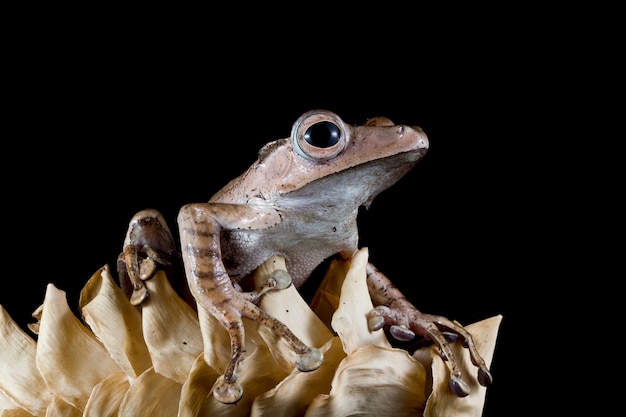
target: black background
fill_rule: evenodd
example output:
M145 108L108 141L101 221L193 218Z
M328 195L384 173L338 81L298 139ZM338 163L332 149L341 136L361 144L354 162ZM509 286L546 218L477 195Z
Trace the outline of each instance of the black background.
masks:
M319 22L273 26L258 26L238 38L236 24L225 31L214 30L215 21L185 25L183 16L174 29L160 20L147 25L142 19L94 24L91 20L47 27L45 31L21 31L8 64L10 75L6 80L7 127L4 137L4 232L6 265L0 302L19 325L26 327L32 311L42 303L48 282L67 292L69 306L76 307L81 287L104 263L114 267L130 217L141 208L159 208L174 229L177 211L184 203L204 201L254 161L258 150L266 142L288 136L293 122L304 112L319 107L336 112L345 122L358 125L375 116L386 116L396 123L421 126L430 138L430 149L424 160L394 186L380 195L361 219L361 244L369 247L371 260L397 284L421 311L447 316L467 324L500 314L504 315L492 366L494 384L488 391L484 416L502 415L521 393L520 380L535 377L538 366L531 358L529 342L536 333L533 313L541 310L545 274L555 270L552 243L560 227L557 209L547 202L560 192L544 167L544 149L552 148L559 139L553 105L563 90L559 67L547 64L559 51L546 46L547 39L533 45L510 20L456 24L464 19L420 31L423 20L393 13L383 17L369 16L368 24L355 18L349 31L334 33L339 21L325 14Z

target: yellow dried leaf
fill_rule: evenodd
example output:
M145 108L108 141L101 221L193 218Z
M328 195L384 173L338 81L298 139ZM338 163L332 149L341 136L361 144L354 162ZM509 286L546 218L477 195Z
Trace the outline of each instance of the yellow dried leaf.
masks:
M37 366L47 386L66 402L79 410L83 410L93 387L112 373L120 371L120 367L114 362L106 349L87 328L73 315L67 303L65 292L57 289L53 284L49 284L46 291L41 318L39 335L37 344L36 361Z
M187 303L180 298L172 288L164 272L160 270L154 277L143 282L151 295L142 305L143 333L156 372L182 384L185 380L198 355L204 351L203 343L197 314Z
M190 372L189 377L185 382L182 387L178 413L178 417L194 417L198 416L201 408L207 398L212 395L212 386L221 374L207 364L202 353L196 360Z
M287 376L287 373L276 367L276 363L273 358L267 346L258 346L254 351L244 358L239 367L238 376L238 381L243 388L243 396L236 404L225 404L220 402L215 399L212 393L206 397L197 415L205 417L213 417L226 416L230 417L243 416L248 416L253 403L256 397L276 386L282 380ZM190 389L196 389L191 386Z
M303 299L295 287L291 285L287 289L271 291L263 295L259 303L259 307L266 312L284 323L301 341L310 346L320 347L334 336ZM259 278L256 279L264 283L274 270L287 270L284 258L277 256L273 256L258 268L256 274Z
M0 417L33 417L33 415L26 411L22 409L18 408L19 409L9 408L3 408L0 403Z
M152 366L150 355L143 336L141 313L136 307L132 306L119 287L114 283L107 265L96 272L82 289L79 302L79 308L85 321L93 332L104 345L114 360L130 378L135 378L147 369Z
M362 415L367 416L388 416L392 417L411 416L420 416L425 405L424 384L426 374L422 365L411 357L403 350L372 345L365 345L351 353L340 363L333 380L331 394L319 396L313 400L305 415L307 417L336 417Z
M270 315L283 323L304 343L313 347L319 347L327 343L334 336L320 319L313 312L292 284L286 289L271 291L263 295L259 303L259 307ZM296 356L292 348L270 328L259 323L256 328L263 340L259 343L267 345L280 366L289 372L294 369ZM286 270L285 259L279 256L273 256L256 270L255 281L260 284L266 281L274 270ZM250 338L254 340L254 333L250 333Z
M324 363L312 372L300 372L295 367L295 355L291 348L269 328L245 318L246 352L237 374L244 391L242 399L234 404L222 404L213 397L212 388L220 378L231 356L229 335L216 319L200 308L197 313L176 295L162 271L146 282L151 297L139 308L131 306L113 280L106 265L93 275L81 292L80 311L93 333L69 312L64 292L49 284L43 306L34 315L40 319L38 343L28 336L0 309L0 350L9 354L0 357L3 370L15 365L15 372L0 374L0 416L81 416L85 417L166 416L190 417L249 416L263 417L371 415L382 416L481 416L486 388L477 385L476 372L466 349L456 342L453 349L472 392L468 397L458 398L449 390L449 374L435 347L420 348L412 357L404 350L391 348L383 331L369 332L367 316L372 307L366 280L367 249L363 248L349 261L334 260L309 307L294 287L267 292L261 299L258 306L285 324L304 342L324 351ZM501 315L468 326L485 361L491 363ZM274 256L258 269L255 279L263 281L275 270L285 268L284 259Z
M172 417L177 415L178 404L182 385L175 381L155 372L151 367L133 381L124 398L120 406L118 417L136 417L140 416L161 417Z
M65 401L59 397L55 397L49 406L46 412L46 417L81 417L82 413L81 411Z
M253 403L251 414L257 417L282 417L301 416L314 398L320 394L330 393L331 385L337 366L345 356L340 339L334 336L322 349L324 353L324 361L320 367L314 371L308 372L301 372L295 369L274 388L258 396Z
M129 379L127 375L123 372L118 372L110 375L100 383L94 387L84 410L83 417L116 417L121 404L130 386Z
M368 327L367 315L373 308L366 281L366 267L368 260L368 248L362 248L352 258L349 269L342 283L340 303L332 318L332 326L342 340L345 352L349 355L365 345L372 345L386 347L391 347L383 331L371 332Z
M0 304L0 354L0 391L15 404L37 416L43 416L54 395L46 385L37 368L36 363L37 343L16 324Z
M346 275L351 265L349 260L334 259L329 266L320 285L316 291L310 303L310 307L325 325L328 329L332 329L331 321L332 317L339 306L339 302L341 293L341 289Z

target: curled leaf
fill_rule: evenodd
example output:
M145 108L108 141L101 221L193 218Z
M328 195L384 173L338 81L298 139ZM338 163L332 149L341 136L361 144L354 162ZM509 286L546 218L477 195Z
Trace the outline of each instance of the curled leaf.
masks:
M80 410L65 401L59 397L55 397L49 405L46 411L46 417L81 417L82 413Z
M150 417L169 417L176 416L180 397L181 388L181 384L154 371L151 367L143 373L136 379L132 383L120 405L118 416L123 417L152 416Z
M158 271L154 277L144 282L151 296L142 305L143 332L151 357L155 372L159 373L180 383L184 383L196 358L203 350L203 344L197 314L186 302L182 300L172 288L163 271Z
M348 355L367 345L374 345L384 347L391 347L383 331L371 332L368 327L366 316L374 308L369 295L366 279L366 267L368 259L368 248L361 248L353 257L346 275L342 282L340 303L332 318L332 326L341 338L345 350Z
M275 290L264 294L259 303L260 308L286 325L301 341L310 346L319 347L327 343L334 336L331 332L309 307L293 285L281 290ZM281 364L283 368L289 371L294 370L295 354L289 345L270 328L263 325L257 325L257 330L263 339L264 343L269 347L277 362ZM287 270L284 258L275 255L259 267L256 272L255 281L260 285L266 281L275 270Z
M130 385L128 376L123 371L111 374L100 383L94 387L84 410L83 417L116 417L121 404L128 390Z
M31 412L37 416L45 416L46 409L54 396L53 392L47 387L36 366L37 343L14 322L2 306L0 306L0 356L0 390L5 398L10 399L15 407L20 407Z
M211 390L213 385L221 374L213 368L209 366L204 358L204 354L200 354L197 358L193 365L188 378L185 382L182 387L178 413L178 417L195 417L199 415L200 410L205 402L211 394Z
M448 371L435 346L423 348L411 356L404 350L391 347L383 331L369 332L367 316L372 307L366 280L367 249L363 248L349 261L333 260L309 307L294 287L270 291L262 296L258 306L284 323L304 342L324 352L324 363L310 373L296 370L294 351L268 328L245 318L246 352L236 374L245 394L236 404L224 404L214 398L212 391L230 358L230 337L218 321L202 309L197 312L178 297L162 271L146 282L150 296L140 309L129 304L113 280L107 266L97 271L82 289L79 308L86 326L70 312L63 292L49 284L43 306L37 310L39 336L37 342L21 330L0 307L0 364L4 372L0 373L0 416L46 416L121 417L142 415L192 417L217 416L250 416L262 417L375 415L380 416L481 416L486 389L476 382L476 371L466 350L458 342L453 344L453 350L472 393L463 399L450 392ZM467 326L486 364L491 363L501 315ZM258 269L255 278L261 282L277 270L285 269L284 258L274 256Z
M53 284L48 284L43 305L36 355L36 364L47 386L60 398L78 410L84 410L85 406L93 387L112 373L120 371L119 366L115 363L106 349L97 339L93 333L74 316L67 303L65 292L57 289Z
M272 389L258 396L255 400L252 407L252 415L260 417L264 416L271 417L286 417L303 415L309 405L316 396L327 394L330 390L332 381L338 365L345 356L340 339L334 336L323 348L324 354L324 362L317 370L310 372L301 372L295 369Z
M114 360L130 378L135 378L147 369L152 366L149 352L143 337L142 322L142 316L139 310L131 304L113 280L107 265L96 272L83 288L80 295L79 306L82 316L93 332L104 345Z
M311 404L306 413L306 417L335 417L361 415L382 416L413 416L420 415L425 405L424 387L425 371L422 365L402 350L371 345L365 345L348 356L340 363L333 380L330 394L317 397Z
M234 416L248 416L252 405L256 397L271 389L276 386L279 382L285 378L287 374L277 367L267 346L258 346L253 352L244 358L239 368L238 381L243 386L243 397L235 404L225 404L216 400L212 394L207 396L201 405L197 415L200 416L210 416L214 417L223 416L233 417ZM190 389L198 389L191 386ZM201 381L198 378L196 382Z

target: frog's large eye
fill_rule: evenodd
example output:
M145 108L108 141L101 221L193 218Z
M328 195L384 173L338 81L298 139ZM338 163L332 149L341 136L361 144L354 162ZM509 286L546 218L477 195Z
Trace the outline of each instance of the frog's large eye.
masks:
M349 138L349 131L346 127L341 119L335 114L331 112L323 110L315 110L303 114L294 124L292 130L291 137L294 148L300 155L308 159L321 160L329 159L339 154L347 145Z

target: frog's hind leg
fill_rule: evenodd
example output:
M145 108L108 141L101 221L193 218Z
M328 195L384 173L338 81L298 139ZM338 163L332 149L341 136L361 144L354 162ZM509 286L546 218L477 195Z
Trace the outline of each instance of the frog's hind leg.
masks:
M213 316L229 333L231 344L231 357L223 375L213 386L213 395L219 401L225 403L236 403L243 395L243 389L237 380L237 369L243 358L245 351L245 333L242 319L247 318L261 323L269 327L290 344L297 355L296 366L300 371L311 371L320 366L323 360L322 352L303 343L282 323L263 311L253 303L250 297L236 290L228 274L221 257L220 234L224 223L228 224L235 221L231 216L240 217L251 213L238 213L237 210L247 210L239 206L195 203L183 206L179 213L178 219L184 268L189 286L198 305ZM273 276L277 280L276 287L279 288L289 283L282 283L281 276Z
M231 358L223 374L216 382L213 387L213 396L222 403L234 403L240 400L243 394L243 389L237 380L237 368L243 359L245 351L245 331L242 318L247 318L258 322L272 329L289 344L296 353L296 368L303 372L315 370L323 363L323 354L321 350L307 345L291 332L287 326L262 310L254 304L243 297L236 297L231 299L226 303L220 303L221 307L209 304L204 306L218 320L229 333L231 345Z

